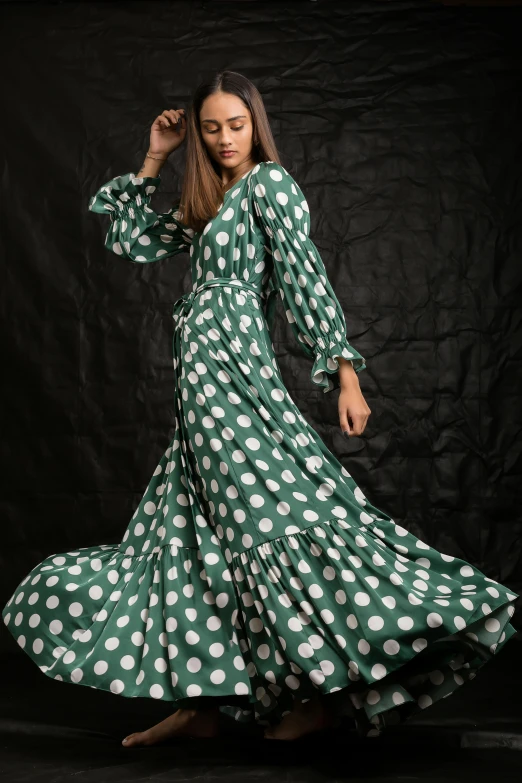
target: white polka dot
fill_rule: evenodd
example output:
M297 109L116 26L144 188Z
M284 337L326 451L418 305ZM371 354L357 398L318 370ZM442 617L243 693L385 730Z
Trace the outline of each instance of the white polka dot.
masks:
M374 664L371 670L371 674L374 679L381 679L386 676L387 671L385 665L379 664Z
M354 597L354 600L357 605L362 606L367 606L370 602L370 597L367 593L361 592L357 592Z
M123 681L122 681L118 679L117 680L113 680L110 684L110 690L112 693L119 694L123 692L125 686Z
M158 684L155 684L150 687L149 692L149 693L151 697L156 699L160 699L162 698L164 694L164 690L162 686Z
M430 613L427 617L427 623L429 627L438 627L443 624L443 620L440 614L436 613Z
M368 626L370 630L377 631L381 630L384 625L384 621L382 617L375 615L370 617L368 621Z

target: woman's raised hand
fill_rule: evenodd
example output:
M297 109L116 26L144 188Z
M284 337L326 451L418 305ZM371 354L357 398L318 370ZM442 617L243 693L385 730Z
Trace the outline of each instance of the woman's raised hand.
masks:
M186 135L186 118L184 109L170 109L162 112L154 121L151 127L149 150L150 153L160 155L165 157L169 155L183 143Z

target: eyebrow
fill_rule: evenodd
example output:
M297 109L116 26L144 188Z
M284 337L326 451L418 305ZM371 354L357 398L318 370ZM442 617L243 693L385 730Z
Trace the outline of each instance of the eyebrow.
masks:
M234 120L242 118L246 118L246 115L238 115L234 117L232 117L227 119L226 122L230 122ZM218 124L219 124L217 120L213 119L203 119L202 122L212 122Z

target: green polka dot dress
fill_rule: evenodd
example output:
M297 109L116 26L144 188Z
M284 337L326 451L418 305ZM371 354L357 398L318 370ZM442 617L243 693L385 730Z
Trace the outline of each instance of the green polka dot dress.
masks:
M172 708L215 705L238 721L275 724L292 708L294 699L327 693L334 713L353 716L360 736L378 736L385 726L402 721L455 691L499 651L516 631L510 623L517 595L461 559L437 551L375 507L300 412L283 383L269 331L275 295L279 292L290 326L311 364L310 381L327 392L339 387L337 357L349 359L358 373L366 367L364 358L347 340L345 319L310 233L310 214L303 191L282 165L269 161L254 166L225 194L218 214L197 234L180 223L179 204L165 214L156 214L148 203L160 180L125 174L100 187L88 209L111 217L105 247L133 263L148 263L189 251L193 289L175 302L173 311L174 431L120 542L49 555L24 578L3 610L3 621L20 646L48 677L128 696L172 701Z

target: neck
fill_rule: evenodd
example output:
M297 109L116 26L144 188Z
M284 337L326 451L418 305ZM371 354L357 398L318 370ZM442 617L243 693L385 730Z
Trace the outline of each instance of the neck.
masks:
M233 169L222 169L222 187L226 190L239 178L248 171L252 169L255 164L251 156L250 156L238 166Z

